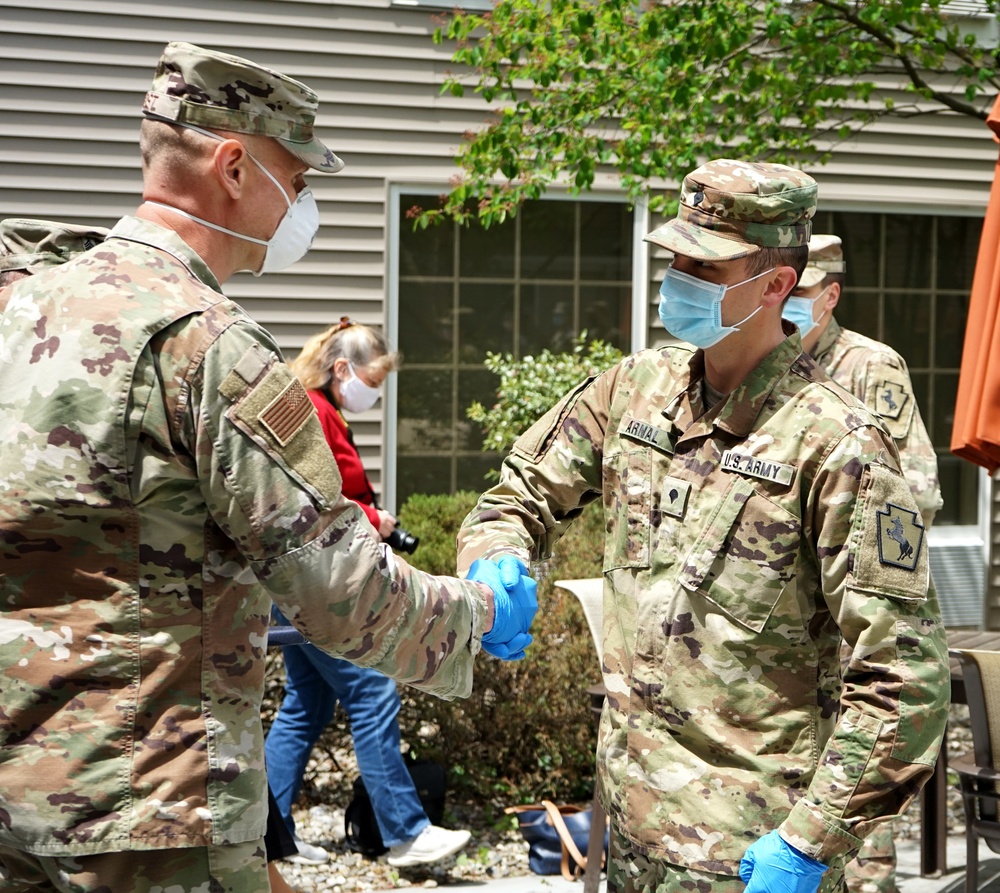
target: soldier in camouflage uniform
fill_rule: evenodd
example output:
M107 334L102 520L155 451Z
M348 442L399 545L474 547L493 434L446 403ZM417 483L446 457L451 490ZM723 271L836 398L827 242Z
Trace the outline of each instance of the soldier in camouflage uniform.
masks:
M62 264L92 248L107 237L109 230L101 227L80 226L45 220L22 218L9 218L0 221L0 288L54 265ZM268 807L266 831L264 837L271 893L294 893L278 870L275 862L296 853L296 845L281 816L272 792L268 784Z
M482 496L459 533L460 568L476 558L515 555L526 561L544 558L586 504L601 499L605 513L603 667L607 695L598 744L599 786L611 823L608 893L732 892L841 889L843 864L877 826L906 807L932 772L946 720L950 684L944 633L929 576L923 522L902 474L893 440L879 417L837 385L804 353L795 327L781 320L782 305L805 265L817 186L809 176L784 166L717 160L684 178L678 216L646 237L676 254L661 290L661 317L673 336L696 345L642 351L573 390L515 442L496 486ZM839 653L842 637L852 650L842 678Z
M833 380L852 393L878 414L895 441L902 460L904 476L921 511L925 526L929 528L943 502L940 491L936 454L919 410L905 360L889 346L840 326L833 314L843 291L845 268L841 239L835 235L815 234L810 240L809 261L785 309L785 317L798 323L804 348ZM803 313L795 315L796 303Z
M325 650L446 698L468 695L474 657L481 647L500 657L517 657L530 641L532 586L510 563L481 571L490 584L423 575L385 548L359 509L341 495L340 478L307 395L281 360L275 341L220 289L234 271L279 269L304 254L315 232L315 206L302 176L310 168L336 172L343 163L311 133L317 98L305 85L241 59L185 44L169 44L146 99L141 135L145 202L89 251L0 290L0 419L7 442L0 456L0 677L0 891L233 891L263 893L268 890L263 840L266 806L260 709L271 599L305 636Z
M813 234L809 243L809 261L784 310L784 317L798 325L804 349L831 378L863 402L879 416L897 445L903 473L928 530L942 504L935 451L921 417L905 360L889 346L840 326L833 314L842 292L846 270L841 239L833 234ZM848 889L853 893L894 893L896 857L891 825L887 824L866 840L857 857L847 865L845 872Z

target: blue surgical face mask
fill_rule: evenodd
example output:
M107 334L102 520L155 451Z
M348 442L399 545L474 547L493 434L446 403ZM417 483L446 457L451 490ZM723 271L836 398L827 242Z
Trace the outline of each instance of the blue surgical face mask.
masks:
M805 339L818 323L814 318L814 309L817 301L821 299L826 292L825 288L816 298L791 297L786 301L782 314L783 319L793 323L798 327L801 339Z
M723 325L721 319L721 305L728 289L732 289L772 272L773 268L732 285L710 283L671 267L667 272L660 289L659 315L662 323L668 332L675 337L703 349L715 345L760 311L760 306L738 323L728 326Z

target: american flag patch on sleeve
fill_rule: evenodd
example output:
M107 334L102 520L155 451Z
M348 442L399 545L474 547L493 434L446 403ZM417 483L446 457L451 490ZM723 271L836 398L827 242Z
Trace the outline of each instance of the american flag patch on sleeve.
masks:
M270 402L258 416L259 420L282 446L287 445L309 418L313 411L312 404L301 382L296 379L288 384L281 393Z

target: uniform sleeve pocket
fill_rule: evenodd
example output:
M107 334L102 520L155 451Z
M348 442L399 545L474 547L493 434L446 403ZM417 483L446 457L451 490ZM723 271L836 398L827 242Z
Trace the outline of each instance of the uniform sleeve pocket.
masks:
M274 364L262 378L235 398L235 402L226 412L226 418L257 444L294 479L310 493L319 508L327 508L335 502L340 493L341 479L332 453L326 443L312 404L302 386L283 364Z
M916 604L926 601L929 584L929 567L922 519L902 475L882 465L872 464L864 472L860 491L862 495L855 524L861 526L851 540L857 544L852 553L850 586L857 589Z
M899 719L892 751L893 759L933 766L937 758L940 735L940 724L934 719L947 714L951 698L949 673L945 669L948 665L947 643L943 627L934 619L926 618L919 621L898 620L896 624L896 664L902 677L899 699Z
M604 508L607 521L607 534L605 538L604 571L626 567L648 567L650 562L649 552L652 499L652 449L645 447L618 453L604 457Z
M679 582L688 590L696 591L711 601L735 621L757 633L763 630L783 590L796 574L801 527L799 519L766 497L756 493L752 482L737 477L728 489L688 557Z

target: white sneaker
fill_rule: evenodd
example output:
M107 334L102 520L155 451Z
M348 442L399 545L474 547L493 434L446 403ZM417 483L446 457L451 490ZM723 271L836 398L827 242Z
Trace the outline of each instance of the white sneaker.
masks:
M468 830L451 831L435 825L429 825L415 838L408 842L390 847L387 863L395 867L405 867L434 862L452 855L464 847L472 836Z
M294 842L298 851L297 853L287 857L286 860L294 863L303 864L322 864L326 862L330 859L330 855L326 850L319 846L307 843L294 836Z

